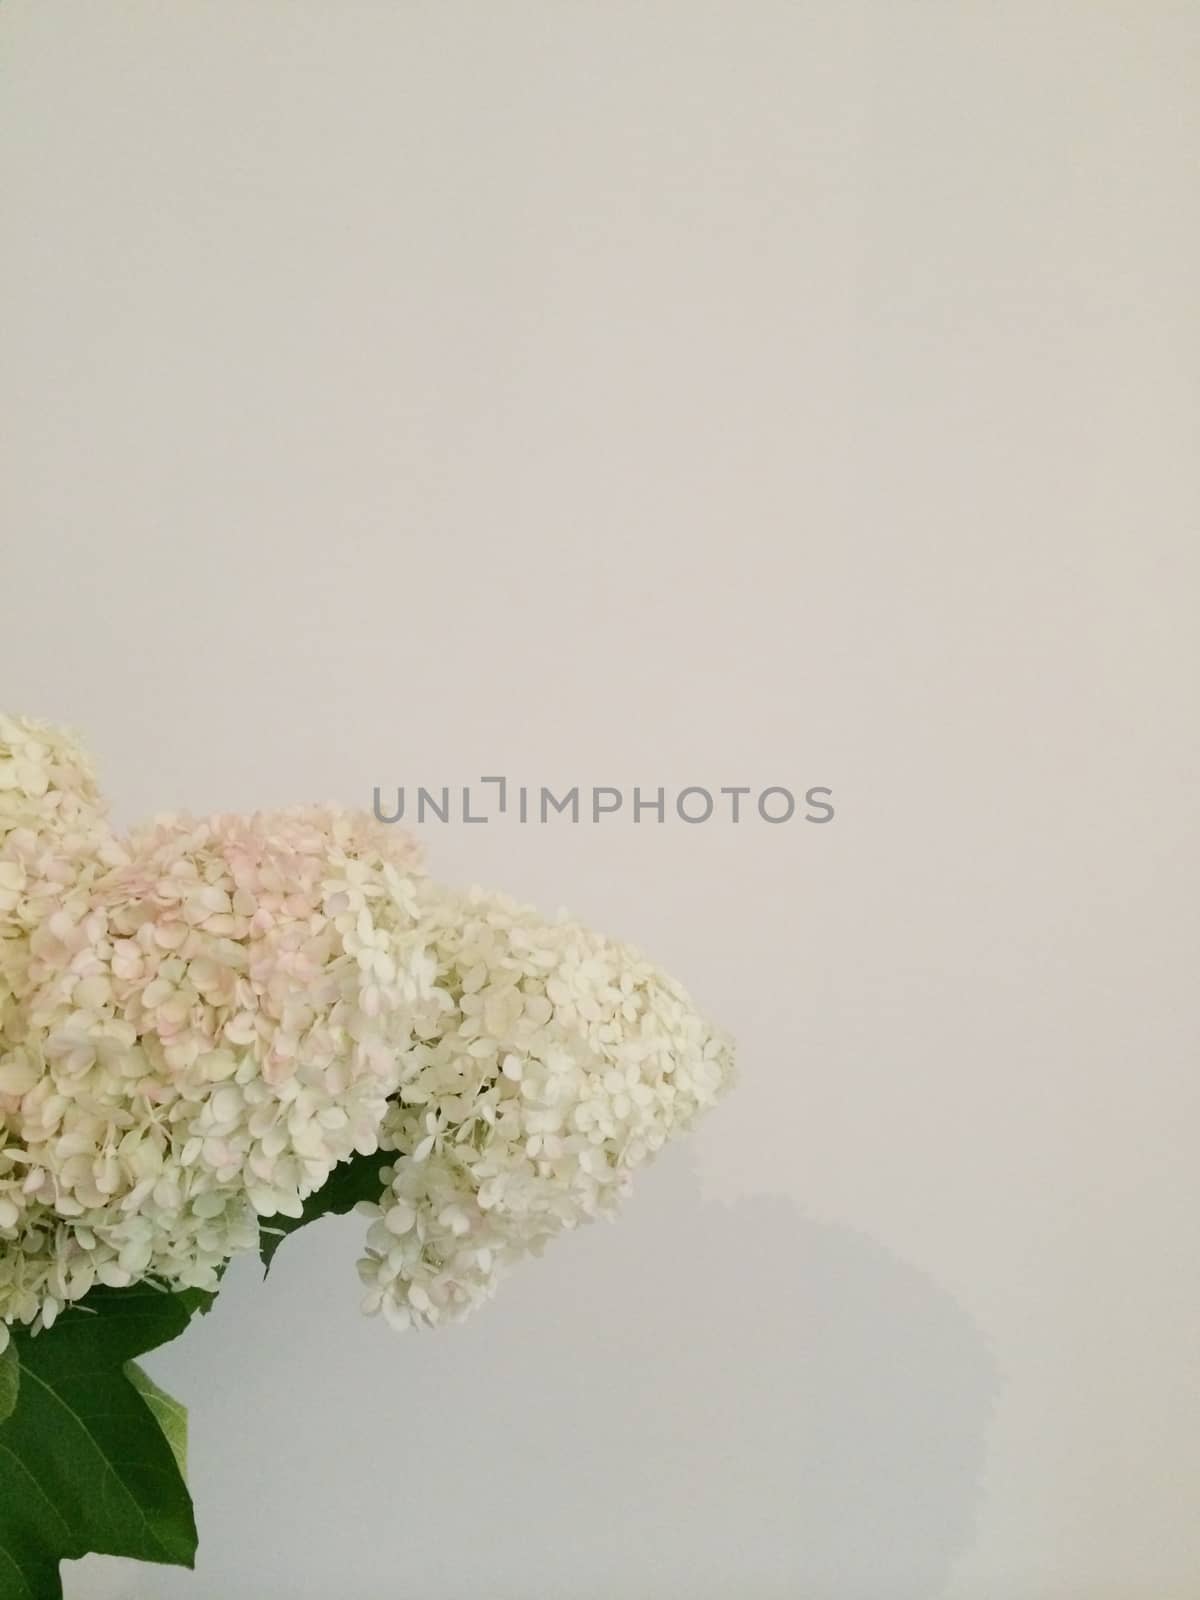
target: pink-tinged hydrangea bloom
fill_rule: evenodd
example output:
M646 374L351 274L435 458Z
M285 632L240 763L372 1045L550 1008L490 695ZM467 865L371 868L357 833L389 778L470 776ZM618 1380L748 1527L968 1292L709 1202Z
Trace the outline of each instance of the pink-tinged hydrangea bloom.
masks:
M732 1074L728 1042L699 1019L683 991L634 952L567 923L550 924L498 897L457 896L426 881L412 839L361 814L312 808L242 817L164 818L120 841L109 828L89 764L69 736L25 719L0 718L0 1346L13 1320L44 1327L96 1282L119 1287L148 1276L171 1286L213 1287L224 1261L257 1243L259 1217L296 1216L340 1161L381 1148L397 1151L360 1265L367 1307L399 1327L453 1319L489 1295L504 1267L578 1221L610 1213L636 1167L715 1098Z

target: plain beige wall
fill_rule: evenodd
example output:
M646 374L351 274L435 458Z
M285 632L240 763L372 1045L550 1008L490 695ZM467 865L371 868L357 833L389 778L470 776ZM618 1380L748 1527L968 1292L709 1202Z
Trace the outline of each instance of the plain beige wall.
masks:
M1200 6L1156 0L1007 3L349 3L345 0L8 0L0 13L2 702L87 728L121 815L330 797L368 805L372 784L461 782L491 771L542 783L832 785L833 826L426 827L436 872L503 886L643 942L740 1036L744 1083L698 1138L651 1173L622 1224L564 1242L464 1330L404 1341L357 1317L354 1220L297 1240L265 1288L245 1265L216 1315L154 1367L190 1403L202 1549L197 1576L91 1561L68 1582L72 1597L486 1600L931 1600L1189 1600L1200 1592L1196 1030L1198 65Z

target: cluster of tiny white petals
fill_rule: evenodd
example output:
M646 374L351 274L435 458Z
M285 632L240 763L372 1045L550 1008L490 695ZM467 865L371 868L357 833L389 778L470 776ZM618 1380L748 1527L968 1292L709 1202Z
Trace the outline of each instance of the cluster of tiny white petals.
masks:
M37 937L55 912L81 918L89 907L91 886L124 858L109 825L90 763L73 735L35 720L0 714L0 1349L8 1344L8 1321L34 1319L45 1296L83 1294L90 1285L85 1251L32 1196L45 1177L31 1161L19 1133L23 1096L36 1082L37 1041L32 1034L27 1010Z
M371 1225L360 1269L367 1313L381 1312L398 1329L458 1319L491 1295L506 1268L580 1222L611 1215L628 1188L632 1172L716 1099L732 1078L731 1043L698 1016L684 990L635 951L567 921L551 922L505 898L474 893L462 900L431 896L425 926L437 963L437 1005L430 1007L404 1060L400 1088L384 1124L383 1145L399 1154Z
M365 815L318 807L240 817L165 817L122 840L111 829L89 764L72 737L30 720L0 716L0 1349L13 1322L43 1328L97 1284L120 1288L147 1277L170 1287L214 1288L226 1260L258 1244L261 1218L296 1217L341 1161L395 1151L361 1265L366 1308L400 1327L455 1319L489 1296L503 1268L585 1219L612 1213L635 1168L714 1100L732 1074L728 1041L698 1018L683 990L632 950L495 897L454 895L427 882L412 838Z
M408 837L360 815L315 809L211 819L164 818L119 844L104 823L89 768L72 745L51 731L9 719L0 725L4 835L0 847L0 975L0 1319L45 1326L96 1282L119 1287L150 1275L172 1286L213 1288L227 1258L258 1243L258 1217L296 1215L340 1160L375 1151L389 1096L398 1083L406 1016L428 990L431 966L414 931L417 852Z

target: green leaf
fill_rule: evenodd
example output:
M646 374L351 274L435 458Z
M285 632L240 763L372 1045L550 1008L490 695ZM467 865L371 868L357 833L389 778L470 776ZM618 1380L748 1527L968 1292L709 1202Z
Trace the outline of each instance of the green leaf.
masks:
M6 1348L0 1355L0 1423L9 1416L15 1407L19 1392L19 1363L15 1345L10 1341Z
M130 1379L126 1363L182 1333L200 1302L194 1295L172 1295L144 1283L127 1290L95 1289L81 1306L66 1310L48 1333L13 1330L13 1344L20 1373L15 1407L0 1425L0 1600L62 1600L59 1562L94 1552L192 1567L197 1543L191 1501L172 1447L149 1405Z
M217 1298L217 1291L210 1291L199 1289L174 1290L171 1296L185 1311L189 1319L196 1314L207 1315L211 1310ZM224 1276L228 1263L223 1263L217 1270L218 1281Z
M156 1419L171 1449L181 1476L186 1480L187 1466L187 1408L158 1386L140 1366L131 1361L125 1364L125 1373Z
M284 1238L299 1228L328 1215L345 1215L362 1201L378 1202L385 1186L380 1174L382 1168L393 1166L399 1158L395 1152L378 1151L370 1156L357 1155L336 1167L327 1182L305 1201L302 1215L296 1218L277 1215L260 1224L260 1255L264 1265L264 1275L269 1271L274 1256Z

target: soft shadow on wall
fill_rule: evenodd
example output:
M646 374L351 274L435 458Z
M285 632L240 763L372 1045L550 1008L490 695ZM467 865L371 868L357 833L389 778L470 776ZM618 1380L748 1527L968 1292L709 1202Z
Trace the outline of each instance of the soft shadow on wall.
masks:
M699 1180L676 1161L644 1180L625 1226L588 1229L512 1279L493 1307L453 1333L399 1339L361 1321L355 1306L356 1219L335 1219L287 1243L266 1287L248 1263L235 1274L221 1305L153 1367L193 1407L192 1468L202 1547L196 1575L89 1559L68 1582L70 1600L224 1595L229 1600L375 1600L413 1594L440 1600L729 1600L935 1600L972 1537L996 1373L978 1330L947 1292L862 1233L805 1219L789 1200L761 1196L726 1205L701 1199Z

